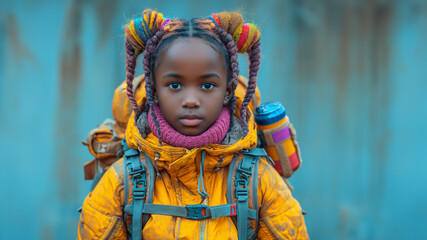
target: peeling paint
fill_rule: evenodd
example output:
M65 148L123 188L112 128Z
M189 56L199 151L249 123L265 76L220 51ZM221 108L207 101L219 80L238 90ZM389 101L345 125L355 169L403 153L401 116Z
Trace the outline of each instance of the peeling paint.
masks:
M384 191L386 184L386 171L379 171L379 169L387 169L389 159L388 150L391 137L391 127L387 124L389 117L389 103L392 96L390 83L389 68L390 48L388 43L392 14L391 2L387 4L377 4L375 7L375 13L373 19L374 22L372 35L373 39L373 60L371 85L372 87L372 103L370 113L371 126L374 130L372 138L372 150L373 156L371 164L370 175L371 182L370 197L372 200L372 210L382 209L382 204L384 201ZM374 211L373 215L375 222L381 222L381 218L380 211Z
M117 10L118 5L118 1L116 0L96 0L98 1L94 1L95 12L97 17L99 29L98 27L98 39L97 41L99 45L102 45L106 43L106 41L110 39L111 34L116 12Z
M57 162L58 166L55 178L58 179L58 196L61 202L75 202L77 196L73 193L77 192L77 183L75 177L75 173L80 170L79 161L76 161L77 156L74 149L79 144L80 136L76 136L77 128L78 100L79 86L81 81L82 63L82 58L80 38L82 25L81 23L83 7L82 6L82 1L76 0L71 5L66 16L64 29L60 53L60 75L59 77L60 85L59 89L61 98L58 105L56 126L58 139L56 156L58 156Z
M7 17L7 32L6 36L7 36L10 48L10 49L13 53L12 54L18 62L21 59L27 59L33 62L36 62L36 59L34 55L26 45L30 41L25 41L21 36L19 30L22 29L19 25L19 24L14 14L9 14Z

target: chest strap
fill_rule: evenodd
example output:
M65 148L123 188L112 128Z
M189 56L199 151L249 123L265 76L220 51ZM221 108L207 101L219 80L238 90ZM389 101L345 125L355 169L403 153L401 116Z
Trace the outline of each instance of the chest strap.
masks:
M145 203L141 212L141 213L146 214L155 214L182 217L193 220L199 220L209 218L215 218L231 216L236 216L237 212L237 208L236 204L227 204L214 206L210 206L198 204L194 205L188 205L184 207L178 206ZM256 211L252 209L247 209L246 216L254 220L256 217ZM129 205L125 207L124 211L129 214L133 214L135 206Z

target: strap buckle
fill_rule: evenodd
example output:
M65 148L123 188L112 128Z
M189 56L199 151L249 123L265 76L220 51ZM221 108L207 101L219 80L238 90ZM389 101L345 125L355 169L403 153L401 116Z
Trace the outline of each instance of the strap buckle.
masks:
M236 188L236 196L238 200L238 201L247 200L248 196L248 190L245 186L245 188Z
M246 187L248 184L248 179L240 178L241 179L236 179L235 182L235 186L238 187L242 185L242 186Z
M252 175L252 167L250 167L247 169L241 166L243 165L241 164L240 163L237 169L237 170L240 174L243 177L247 179Z
M237 215L236 204L234 204L229 207L231 207L230 210L230 216L236 216Z
M131 161L126 162L127 167L129 170L129 174L133 177L140 177L141 175L141 174L145 173L145 169L143 165L141 164L137 164L137 166L134 166L133 161L131 159L127 159ZM138 161L140 160L135 160Z
M142 188L135 188L134 186L133 191L134 199L137 200L144 200L146 196L146 190L144 185Z
M139 179L134 179L134 181L133 181L135 185L143 185L141 186L145 187L147 183L145 178L137 178Z
M143 168L137 169L135 170L131 168L133 167L130 167L129 169L129 173L131 176L135 176L133 175L137 176L141 175L141 173L145 172L145 169Z
M134 184L133 191L134 198L137 200L144 200L146 197L146 182L145 178L140 178L138 179L134 179L133 184ZM141 187L138 187L138 185L141 185Z
M184 207L187 209L187 219L198 220L204 219L208 218L206 210L208 207L209 206L198 204L194 205L188 205Z

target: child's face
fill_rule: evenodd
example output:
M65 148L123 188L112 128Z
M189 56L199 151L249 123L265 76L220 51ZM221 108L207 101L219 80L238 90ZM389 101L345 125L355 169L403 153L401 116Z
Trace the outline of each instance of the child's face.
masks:
M232 85L227 83L227 71L223 56L218 52L206 41L198 38L176 39L170 46L160 53L158 66L154 68L155 83L154 94L157 96L162 114L169 124L182 134L190 136L199 135L205 131L216 121L220 114L224 105L228 103L226 97L231 95L232 91Z

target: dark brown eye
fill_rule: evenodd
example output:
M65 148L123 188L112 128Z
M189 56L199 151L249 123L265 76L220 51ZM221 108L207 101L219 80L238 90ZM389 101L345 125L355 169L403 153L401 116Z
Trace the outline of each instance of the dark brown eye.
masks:
M180 89L181 87L181 85L179 83L175 82L169 84L169 88L173 89L174 90Z
M215 86L211 83L205 83L202 85L202 89L209 90L213 88Z

